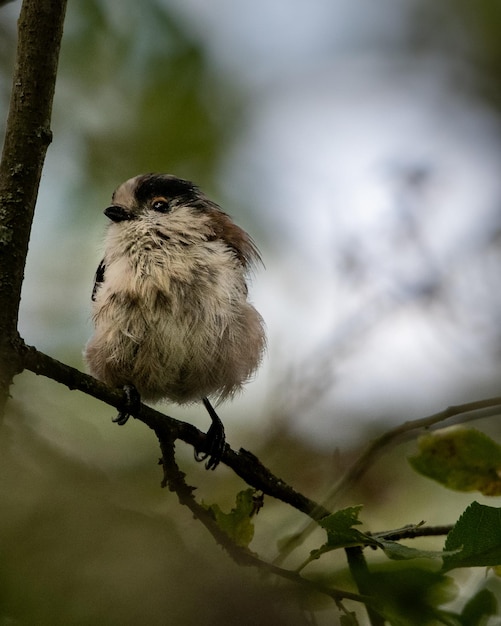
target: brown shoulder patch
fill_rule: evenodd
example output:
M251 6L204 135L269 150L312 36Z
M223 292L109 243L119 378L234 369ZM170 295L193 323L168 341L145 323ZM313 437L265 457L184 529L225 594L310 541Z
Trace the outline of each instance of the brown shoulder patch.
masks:
M221 211L214 211L211 215L211 226L213 233L212 239L219 239L225 242L235 253L237 257L246 269L253 264L261 262L261 256L255 244L250 236L241 228L234 223L228 215Z

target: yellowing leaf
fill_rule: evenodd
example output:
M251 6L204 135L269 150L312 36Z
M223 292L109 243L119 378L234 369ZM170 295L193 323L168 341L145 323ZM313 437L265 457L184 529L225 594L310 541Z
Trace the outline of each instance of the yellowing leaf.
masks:
M409 458L409 462L416 471L434 480L451 489L462 491L478 491L485 495L494 496L501 495L501 447L486 435L474 429L454 429L426 435L419 439L419 455Z
M238 493L236 499L236 506L228 513L224 513L216 503L205 507L211 511L218 525L233 541L237 545L243 547L248 547L254 535L254 525L251 519L255 511L255 503L253 498L255 491L251 488Z

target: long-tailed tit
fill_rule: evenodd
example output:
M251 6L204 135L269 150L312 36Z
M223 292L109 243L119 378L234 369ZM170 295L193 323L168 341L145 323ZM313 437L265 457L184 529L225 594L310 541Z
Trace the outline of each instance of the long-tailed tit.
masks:
M147 174L131 178L118 187L112 197L112 204L103 212L111 221L106 234L104 258L97 269L92 297L95 332L86 347L85 356L90 372L98 379L114 387L122 387L148 401L168 400L183 404L202 400L212 420L203 450L196 450L197 461L208 458L207 469L214 469L219 462L225 444L224 427L207 397L217 402L234 395L251 376L259 364L266 344L262 317L248 301L247 274L252 264L260 260L259 252L249 235L191 182L166 174ZM123 411L114 421L124 424L130 415Z

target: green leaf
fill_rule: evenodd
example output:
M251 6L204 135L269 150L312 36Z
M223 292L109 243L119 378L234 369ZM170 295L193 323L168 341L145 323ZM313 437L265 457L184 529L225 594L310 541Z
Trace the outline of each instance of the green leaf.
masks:
M444 556L444 570L448 570L461 567L494 566L501 564L501 509L482 505L474 501L464 512L448 535L445 545L445 550L450 552L460 550L454 554Z
M319 525L327 531L327 542L317 549L311 551L309 556L300 567L299 570L304 567L312 561L317 559L326 553L341 548L357 545L377 545L377 541L369 535L353 528L353 526L361 524L358 518L362 505L358 505L340 510L325 517L319 521Z
M461 614L461 623L465 626L480 626L485 623L484 618L487 617L497 615L498 608L496 599L493 593L487 589L482 589L466 603Z
M318 559L324 554L336 549L357 545L370 546L382 549L388 558L394 560L407 560L421 558L441 558L454 555L458 549L448 552L423 550L410 547L397 542L385 539L384 534L376 535L367 534L352 527L361 524L358 516L363 506L359 505L340 510L320 520L319 524L327 531L327 542L317 549L311 551L307 560L302 564L301 569L312 561Z
M228 513L224 513L216 503L205 507L211 511L219 527L239 546L244 547L248 547L254 536L254 525L251 519L255 509L254 497L255 490L251 489L247 489L238 493L236 497L236 506Z
M501 447L486 435L474 429L454 429L426 435L419 439L419 454L409 458L409 462L416 471L451 489L462 491L478 491L485 495L493 496L501 495Z
M359 525L362 523L358 518L363 505L354 506L339 510L321 519L319 524L328 531L332 530L336 531L348 529L355 525Z
M446 552L440 551L430 551L413 548L394 541L382 540L378 539L377 542L379 547L383 549L387 557L393 560L406 560L418 558L442 558L449 555L455 554L457 551Z
M363 506L361 505L345 508L323 518L319 521L319 525L327 531L327 546L332 549L338 547L343 547L351 545L368 544L366 543L374 544L375 542L370 536L352 527L361 524L358 518L359 513Z
M373 567L371 578L371 595L377 599L379 608L387 623L393 626L436 626L443 624L460 626L460 621L442 620L440 606L453 600L457 594L457 588L452 578L446 576L441 572L432 571L423 567L409 567L407 563L388 562L381 567Z

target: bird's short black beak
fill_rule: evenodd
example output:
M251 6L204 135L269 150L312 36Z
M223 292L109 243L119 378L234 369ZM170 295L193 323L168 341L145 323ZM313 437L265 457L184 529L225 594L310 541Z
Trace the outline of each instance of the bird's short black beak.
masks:
M104 210L104 214L111 220L114 222L119 222L131 220L133 219L133 215L130 210L123 206L117 205L111 205Z

